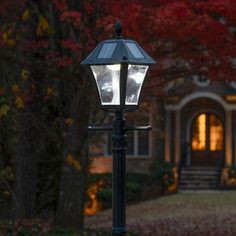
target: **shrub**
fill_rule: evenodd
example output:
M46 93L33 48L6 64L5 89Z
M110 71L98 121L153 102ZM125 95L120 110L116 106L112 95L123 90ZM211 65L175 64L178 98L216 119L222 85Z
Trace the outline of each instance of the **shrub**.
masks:
M126 198L127 202L134 202L140 200L141 200L142 196L142 185L138 182L127 181L126 186Z
M152 183L157 185L160 186L162 191L165 192L168 188L169 187L174 184L174 174L173 169L174 165L170 163L169 162L156 160L157 161L154 161L150 167L150 179L152 182Z
M236 166L231 167L228 171L228 175L229 179L236 179Z
M112 188L110 187L106 187L102 189L103 190L98 191L97 196L97 198L101 204L101 205L103 209L107 208L111 208L112 206Z
M94 184L100 185L100 187L96 194L96 197L101 205L102 209L109 208L112 206L112 174L94 174L89 176L89 182L88 180L89 185L88 188ZM146 174L134 173L127 173L126 178L126 196L127 202L133 202L138 201L142 199L142 193L143 185L146 184L148 177ZM87 200L90 201L89 196L87 196Z

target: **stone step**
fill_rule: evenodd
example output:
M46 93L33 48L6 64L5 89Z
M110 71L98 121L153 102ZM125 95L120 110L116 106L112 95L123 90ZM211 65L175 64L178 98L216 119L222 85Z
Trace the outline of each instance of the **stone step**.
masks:
M218 186L197 186L193 185L191 186L180 186L179 189L180 191L185 190L217 190L218 188Z
M196 184L192 183L184 184L183 183L178 186L183 187L192 187L190 186L199 187L216 187L217 186L216 182L215 184L202 183Z
M204 170L193 170L195 171L191 170L182 170L181 174L201 174L206 175L204 174L209 175L214 175L218 173L218 171L208 170L210 171Z
M211 185L217 185L217 181L216 180L208 181L196 181L192 180L194 181L188 180L184 180L186 181L180 181L180 185L187 185L191 184L198 185L202 185L206 184Z
M197 170L217 170L217 167L203 166L186 166L188 167L184 167L184 169Z
M219 175L181 175L181 179L201 179L199 180L204 179L217 179L217 176Z
M186 167L181 171L180 176L179 190L200 190L217 189L217 182L218 172L216 168L214 167Z

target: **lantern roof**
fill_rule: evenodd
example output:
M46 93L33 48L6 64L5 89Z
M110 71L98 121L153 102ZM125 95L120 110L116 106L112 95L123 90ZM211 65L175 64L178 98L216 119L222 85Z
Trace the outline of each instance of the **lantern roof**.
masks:
M123 39L121 35L122 30L121 25L118 21L115 25L115 38L106 40L101 42L92 52L81 64L90 65L102 65L117 64L124 63L135 64L149 65L157 63L138 45L138 43L132 40L128 39Z

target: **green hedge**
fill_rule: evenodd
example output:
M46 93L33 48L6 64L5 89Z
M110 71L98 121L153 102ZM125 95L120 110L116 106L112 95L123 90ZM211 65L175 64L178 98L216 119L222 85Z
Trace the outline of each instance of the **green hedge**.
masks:
M174 174L173 170L174 166L173 164L165 161L160 161L158 160L153 162L150 168L150 180L152 184L156 184L155 185L160 187L163 193L165 191L169 189L167 188L174 184Z
M167 162L163 161L154 161L151 166L149 174L137 173L126 173L126 200L128 203L143 200L143 193L149 189L160 189L160 192L165 192L168 188L170 186L174 183L173 165ZM108 208L112 207L112 174L111 173L107 174L93 174L89 175L88 182L88 187L95 183L99 184L100 188L96 195L101 205L102 209Z
M101 183L103 186L97 193L96 195L103 209L112 207L112 174L94 174L89 176L89 186L92 184L97 183ZM144 174L134 173L127 173L126 178L126 198L127 202L133 202L138 201L142 199L142 189L143 185L146 181L148 178L148 176Z

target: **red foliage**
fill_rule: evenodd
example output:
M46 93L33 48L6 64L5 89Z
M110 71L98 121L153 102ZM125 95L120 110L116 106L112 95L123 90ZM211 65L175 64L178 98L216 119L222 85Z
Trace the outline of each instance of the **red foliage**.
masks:
M66 0L54 0L53 3L54 3L56 7L59 12L63 12L67 10L68 9L68 5Z
M119 19L123 26L123 36L137 40L158 62L155 68L155 76L165 77L165 73L169 71L173 74L178 73L178 69L182 70L183 64L188 74L205 74L211 79L231 80L236 78L236 70L232 60L236 55L236 42L235 38L236 18L236 0L211 0L205 1L179 0L161 0L144 2L140 0L132 0L128 2L124 0L117 1L99 0L92 1L84 0L74 4L66 0L55 0L51 2L54 6L53 11L58 20L53 23L48 8L48 1L28 4L25 0L17 0L18 5L16 9L14 0L5 0L0 3L2 26L0 30L0 47L16 48L18 46L25 52L34 52L46 66L65 69L75 63L79 66L80 61L96 46L97 42L106 38L113 37L114 31L114 22ZM44 29L43 34L37 35L37 24L39 15L44 17L43 25ZM29 17L23 21L22 16L28 9ZM51 46L52 42L58 46ZM61 30L65 32L60 36ZM16 28L16 20L18 23Z
M62 40L61 43L63 47L69 49L73 51L79 50L81 47L82 46L78 43L72 40L68 39L69 40Z
M62 13L60 17L60 21L65 22L63 21L71 20L71 22L74 26L78 27L80 26L81 18L81 13L77 11L66 11Z
M65 56L60 58L59 58L57 62L58 67L63 68L67 67L73 64L73 61L71 57Z

